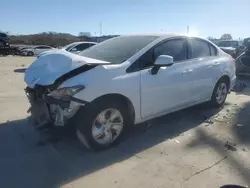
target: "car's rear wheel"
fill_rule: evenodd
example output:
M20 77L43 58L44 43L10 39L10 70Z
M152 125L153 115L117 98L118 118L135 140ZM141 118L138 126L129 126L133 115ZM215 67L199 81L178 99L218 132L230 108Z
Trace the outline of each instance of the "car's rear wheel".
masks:
M27 56L34 56L34 53L31 51L30 50L27 54Z
M92 149L96 150L100 150L105 149L115 144L119 143L126 129L130 123L130 118L127 110L123 103L119 101L104 100L100 100L91 104L85 109L80 109L76 115L77 135L80 141L86 146Z
M219 107L223 105L224 105L225 101L226 100L229 88L229 84L227 79L223 78L221 78L217 83L213 91L213 92L210 103L211 103L211 105L215 107Z

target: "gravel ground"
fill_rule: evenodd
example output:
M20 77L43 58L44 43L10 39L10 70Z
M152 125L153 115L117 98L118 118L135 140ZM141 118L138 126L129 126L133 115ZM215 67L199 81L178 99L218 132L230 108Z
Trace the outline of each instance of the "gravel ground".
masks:
M4 188L18 188L22 187L47 188L55 187L70 188L94 187L113 188L129 188L175 187L198 188L207 187L216 188L226 184L250 185L250 126L249 122L250 116L250 81L241 79L237 84L236 91L229 95L225 105L222 109L209 109L205 105L201 105L155 119L149 122L136 126L117 147L98 153L87 151L77 140L73 129L66 129L43 132L36 130L29 124L27 110L29 106L23 90L25 86L23 79L25 68L36 58L28 57L9 57L0 57L0 146L0 186Z

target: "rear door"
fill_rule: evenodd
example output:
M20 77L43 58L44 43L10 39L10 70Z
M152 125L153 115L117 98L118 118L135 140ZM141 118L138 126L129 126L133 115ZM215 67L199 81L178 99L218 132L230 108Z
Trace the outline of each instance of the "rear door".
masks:
M192 91L192 95L196 98L194 98L197 102L209 99L211 96L211 91L213 90L214 84L214 80L219 76L220 72L219 68L220 64L219 59L217 55L217 50L213 45L206 41L198 38L189 38L188 40L191 51L192 57L192 61L191 63L194 71L193 72L192 76L195 81L194 83L195 87Z

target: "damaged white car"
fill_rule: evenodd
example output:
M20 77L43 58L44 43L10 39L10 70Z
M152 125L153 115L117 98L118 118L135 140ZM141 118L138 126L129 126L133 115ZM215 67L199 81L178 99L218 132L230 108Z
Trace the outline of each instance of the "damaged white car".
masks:
M77 126L77 136L85 145L96 150L106 148L118 142L127 128L132 125L175 111L208 101L215 106L222 106L235 83L235 65L233 59L212 43L201 38L170 34L168 35L146 35L124 36L113 38L96 45L76 55L62 50L45 54L39 58L26 70L25 81L27 85L26 92L31 105L31 114L37 125L51 123L56 126L73 125Z

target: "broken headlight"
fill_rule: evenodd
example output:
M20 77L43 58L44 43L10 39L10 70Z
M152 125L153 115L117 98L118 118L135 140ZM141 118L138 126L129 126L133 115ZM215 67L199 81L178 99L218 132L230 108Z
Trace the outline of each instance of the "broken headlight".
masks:
M67 99L74 95L85 88L84 86L74 86L72 87L67 87L61 88L54 90L50 93L47 95L53 97L57 99Z

